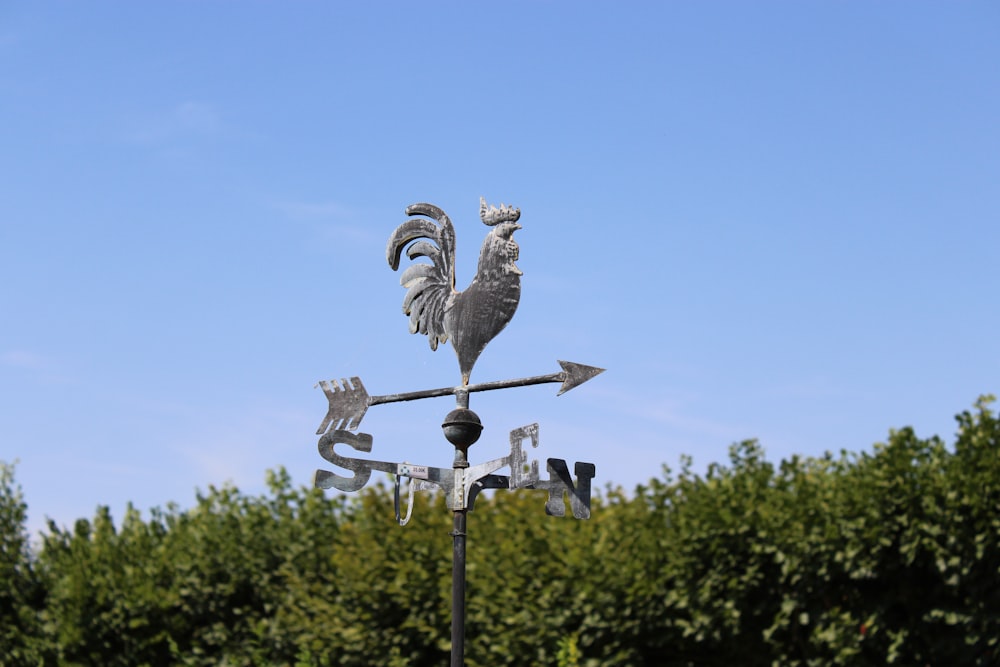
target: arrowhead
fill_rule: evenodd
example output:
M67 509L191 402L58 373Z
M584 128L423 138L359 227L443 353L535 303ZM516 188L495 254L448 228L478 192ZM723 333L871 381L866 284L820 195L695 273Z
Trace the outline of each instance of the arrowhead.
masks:
M563 369L563 383L557 395L561 395L591 379L604 371L604 369L566 361L559 360L559 363Z

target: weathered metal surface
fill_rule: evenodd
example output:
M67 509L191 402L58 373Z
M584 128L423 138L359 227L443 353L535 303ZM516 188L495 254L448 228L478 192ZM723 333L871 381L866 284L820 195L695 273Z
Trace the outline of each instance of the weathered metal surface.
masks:
M569 498L573 517L586 520L590 515L591 482L596 472L594 464L579 462L574 464L575 481L564 459L548 458L546 464L548 479L540 479L538 460L529 460L522 444L528 439L533 447L539 446L538 423L511 430L509 435L510 451L508 455L481 464L448 468L396 463L343 456L335 450L335 445L342 444L364 453L371 452L373 439L370 434L336 430L324 434L319 441L319 453L325 460L354 474L349 476L318 469L315 474L315 485L320 488L333 488L348 492L360 490L367 484L373 471L377 470L424 482L414 487L415 492L438 487L445 495L447 507L452 511L471 510L476 497L484 489L522 489L547 491L546 513L555 516L565 516L565 497ZM511 475L492 474L505 467L510 467Z
M454 226L441 208L421 202L405 209L411 218L399 226L389 238L385 255L392 270L398 270L404 250L413 262L403 273L399 282L406 290L402 310L409 318L410 332L427 335L432 350L450 339L458 360L462 383L458 386L371 397L359 377L318 382L328 400L328 410L317 431L320 456L350 475L324 470L315 471L315 486L350 492L362 489L376 470L395 475L394 498L395 519L402 526L409 521L416 491L438 491L444 495L447 507L454 512L451 666L464 665L465 580L466 568L466 519L483 489L535 490L548 492L544 510L552 516L566 516L566 498L576 519L590 518L591 480L596 476L593 463L575 462L573 478L565 459L546 459L547 480L540 477L538 461L528 457L524 442L539 447L538 423L516 428L509 433L510 454L475 466L468 463L467 450L477 440L483 424L469 406L469 393L555 382L561 383L559 396L601 373L603 369L560 360L561 373L474 384L469 381L475 363L490 341L509 323L519 304L522 272L516 265L520 250L512 235L519 229L520 210L503 204L497 209L480 199L481 222L492 228L483 242L476 274L465 291L456 291ZM357 458L336 451L339 444L364 454L372 451L373 435L355 432L370 406L449 395L455 396L456 406L441 425L456 451L451 469ZM400 490L402 479L409 478L406 517L401 512ZM511 469L509 475L495 474L504 467Z
M350 380L344 379L339 382L332 380L328 382L321 380L318 384L323 390L328 399L329 408L327 413L316 434L325 433L329 428L355 430L359 427L361 421L370 404L370 399L360 378L353 376Z
M411 481L408 485L409 489L407 509L405 517L401 516L400 503L400 489L402 476L397 475L395 479L394 492L394 499L395 519L400 526L405 526L410 520L412 513L414 497L416 489L417 481ZM402 466L406 464L399 464Z
M430 398L528 386L546 383L562 383L557 395L561 395L602 373L604 369L568 361L558 360L563 371L545 375L473 384L456 387L447 387L394 394L370 396L359 377L339 380L321 381L316 385L322 388L328 400L328 411L316 433L325 433L329 428L356 430L367 410L371 406Z
M452 606L451 639L451 667L462 667L464 663L464 643L466 571L467 514L464 510L454 512L452 537L453 537Z
M405 270L399 282L407 290L402 309L410 319L410 333L427 334L432 350L450 339L458 359L463 385L467 385L474 364L488 343L509 323L519 304L522 273L515 263L519 257L519 247L513 239L514 232L521 229L519 209L503 205L499 208L489 207L481 197L480 212L482 223L493 227L483 242L476 275L464 291L456 291L455 256L455 231L449 217L438 207L424 203L414 204L406 209L407 215L415 216L398 227L389 238L386 255L390 267L397 271L404 249L411 260L421 257L429 259L430 263L415 263Z

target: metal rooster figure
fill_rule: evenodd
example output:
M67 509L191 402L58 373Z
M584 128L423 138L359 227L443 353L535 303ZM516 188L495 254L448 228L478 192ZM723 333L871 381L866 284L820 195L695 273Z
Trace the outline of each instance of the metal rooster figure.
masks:
M425 203L412 204L405 211L410 218L396 228L389 238L385 255L391 268L398 271L403 253L416 261L404 271L399 281L407 291L401 309L409 318L410 332L427 335L432 350L450 340L457 356L462 380L459 386L385 395L370 396L359 377L319 382L330 406L319 428L319 455L351 476L317 469L315 486L349 492L364 488L375 469L395 476L395 513L400 526L408 522L415 490L440 490L447 506L454 514L451 666L464 665L465 573L466 517L482 489L526 489L547 492L546 514L566 516L566 498L573 517L586 520L590 515L591 480L596 476L593 463L575 462L572 475L566 461L549 457L544 465L549 479L541 479L539 461L529 460L524 444L539 447L538 423L516 428L509 432L509 455L471 466L467 449L479 439L482 422L469 407L470 393L558 382L560 395L601 373L604 369L559 360L562 371L538 376L471 384L470 377L475 363L489 342L509 323L519 305L522 273L516 265L520 251L512 235L520 228L520 210L502 204L497 208L480 199L480 218L490 228L481 249L477 273L465 291L456 290L455 259L455 232L450 218L438 207ZM448 468L347 457L335 450L340 445L370 454L374 436L356 431L370 406L450 395L455 397L457 407L446 415L442 427L446 438L455 448L454 463ZM410 504L404 519L400 512L400 479L409 479ZM494 474L502 468L509 468L510 475Z
M472 368L485 347L511 320L519 304L521 272L515 264L519 256L519 248L512 235L519 229L520 210L503 204L497 209L480 198L480 216L483 223L494 228L486 236L480 254L476 276L465 291L456 291L455 258L455 233L451 220L439 207L421 202L405 209L408 216L426 216L426 218L412 218L399 226L390 238L387 247L387 260L393 271L398 269L403 251L409 245L407 255L411 260L426 256L432 263L417 263L405 270L399 282L408 290L403 302L403 312L410 317L410 333L427 334L432 351L450 339L459 361L463 386L468 385ZM427 240L408 245L419 239Z

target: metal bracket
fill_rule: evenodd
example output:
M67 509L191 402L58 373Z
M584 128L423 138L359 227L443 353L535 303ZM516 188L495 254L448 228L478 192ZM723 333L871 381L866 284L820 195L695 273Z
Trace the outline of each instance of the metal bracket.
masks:
M404 526L409 522L412 513L417 482L412 478L408 484L409 494L406 515L401 519L400 506L400 487L402 476L398 474L395 476L394 495L394 499L395 519L400 526Z

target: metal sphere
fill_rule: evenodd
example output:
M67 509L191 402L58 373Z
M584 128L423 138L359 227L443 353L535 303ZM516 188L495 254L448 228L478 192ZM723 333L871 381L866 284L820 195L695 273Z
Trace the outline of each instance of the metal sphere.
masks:
M464 449L473 444L479 439L483 426L477 414L468 408L457 408L446 415L442 426L446 439L457 448Z

